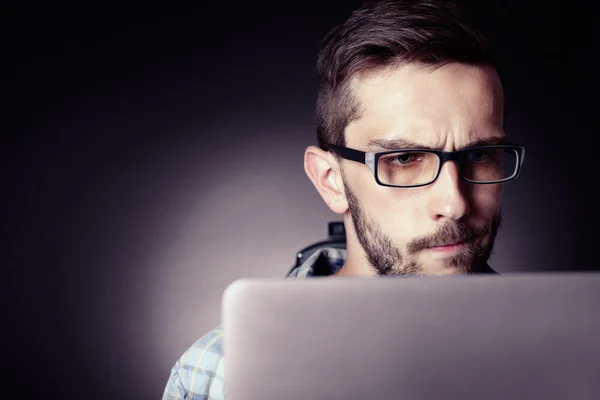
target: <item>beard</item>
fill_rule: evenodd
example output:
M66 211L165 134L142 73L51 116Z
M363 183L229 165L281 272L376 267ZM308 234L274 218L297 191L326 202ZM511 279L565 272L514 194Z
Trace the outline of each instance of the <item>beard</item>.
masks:
M425 266L417 261L415 255L421 250L444 243L454 243L475 238L481 238L476 247L468 246L458 253L446 258L442 261L445 267L453 267L466 274L491 272L487 263L492 254L494 243L502 222L502 215L500 211L492 220L490 226L471 227L463 222L449 222L441 227L436 234L414 238L407 244L404 252L395 245L390 237L382 231L378 223L367 217L357 198L345 181L346 196L355 231L358 239L364 249L367 260L378 276L413 275L429 275Z

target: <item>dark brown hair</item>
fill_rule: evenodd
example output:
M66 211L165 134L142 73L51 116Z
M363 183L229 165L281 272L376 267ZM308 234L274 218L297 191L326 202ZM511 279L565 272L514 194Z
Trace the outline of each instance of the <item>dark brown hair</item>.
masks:
M346 21L329 32L322 43L317 62L318 90L316 113L317 134L319 146L323 149L330 144L345 145L344 128L354 119L359 117L360 105L352 96L349 83L352 77L374 69L413 63L435 66L440 66L450 62L457 62L469 64L494 64L489 43L479 28L471 10L456 3L440 0L383 0L366 2L362 8L352 13Z

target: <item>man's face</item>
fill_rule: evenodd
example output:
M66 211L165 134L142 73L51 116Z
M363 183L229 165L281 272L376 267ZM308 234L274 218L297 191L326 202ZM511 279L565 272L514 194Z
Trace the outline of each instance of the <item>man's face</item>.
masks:
M377 185L371 170L364 164L343 160L341 169L345 192L355 235L364 250L366 259L378 275L399 275L406 274L439 275L473 272L481 269L489 259L501 219L502 184L472 184L462 180L455 162L445 162L435 182L427 186L412 188L394 188ZM434 69L410 64L399 69L380 71L353 80L352 89L361 107L360 118L350 123L345 130L346 146L364 151L382 151L395 149L388 141L410 141L422 146L447 151L461 150L476 141L504 137L502 126L503 116L502 88L496 72L489 67L450 64Z

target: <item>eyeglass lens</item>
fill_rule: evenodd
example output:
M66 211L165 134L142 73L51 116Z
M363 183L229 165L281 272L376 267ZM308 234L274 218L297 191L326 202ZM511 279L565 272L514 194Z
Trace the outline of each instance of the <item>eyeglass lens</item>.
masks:
M402 186L420 185L432 182L438 173L440 160L437 154L423 151L403 151L384 155L379 158L377 165L377 172L379 180L384 184ZM516 172L518 165L518 154L515 149L507 148L482 148L462 153L459 162L459 166L463 177L471 182L484 183L500 182L511 178Z

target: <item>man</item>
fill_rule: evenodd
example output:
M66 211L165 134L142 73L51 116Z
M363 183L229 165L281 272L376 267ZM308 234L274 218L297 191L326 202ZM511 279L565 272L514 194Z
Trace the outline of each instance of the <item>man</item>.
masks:
M413 1L383 1L367 4L352 14L346 22L328 34L318 57L319 89L316 112L319 147L311 146L306 149L304 163L306 173L330 209L342 216L346 228L347 250L324 249L313 255L288 276L297 278L318 275L353 276L438 275L494 272L487 264L501 220L501 200L504 183L518 176L524 153L523 147L509 144L503 131L503 92L487 42L463 9L444 1L417 0ZM223 353L220 327L197 341L175 364L164 393L164 399L223 399Z

